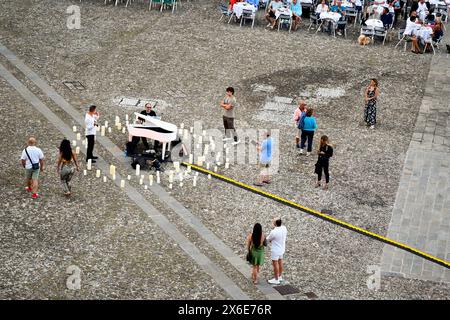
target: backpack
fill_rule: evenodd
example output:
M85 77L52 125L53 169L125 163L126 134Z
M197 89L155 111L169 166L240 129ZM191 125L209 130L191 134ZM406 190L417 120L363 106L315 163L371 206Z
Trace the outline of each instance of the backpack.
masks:
M303 129L304 127L304 120L306 116L306 112L303 112L301 115L301 116L298 123L298 129Z

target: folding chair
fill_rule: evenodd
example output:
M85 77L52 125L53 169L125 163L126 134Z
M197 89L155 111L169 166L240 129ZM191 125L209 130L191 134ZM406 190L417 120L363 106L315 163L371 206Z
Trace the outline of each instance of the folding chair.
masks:
M371 38L373 44L374 36L375 32L373 27L366 26L362 26L360 30L360 35L363 35Z
M281 29L279 28L283 26L281 25L289 25L288 31L291 32L292 22L292 17L291 15L281 14L280 15L278 19L278 31Z
M149 5L149 10L151 10L152 6L152 5L159 4L161 7L161 11L163 6L164 0L150 0Z
M358 13L356 9L352 8L347 8L345 12L345 14L347 18L351 17L354 18L354 25L355 27L358 17Z
M225 17L229 17L232 15L232 11L228 10L228 6L225 4L220 4L218 8L219 8L221 15L220 19L218 20L220 21Z
M251 20L252 22L252 28L253 28L255 20L255 13L251 10L243 9L243 11L241 17L240 25L241 27L245 19L246 20Z
M386 38L387 34L387 30L383 27L375 27L374 30L374 38L377 37L384 39L382 43L384 46Z
M404 47L404 51L406 51L407 47L407 43L412 41L410 40L406 40L406 35L404 35L404 33L405 29L400 29L398 33L398 38L399 42L398 42L395 47L396 49L398 45L402 42L406 43L405 44Z
M347 22L347 17L345 16L343 20L338 20L336 24L334 24L334 30L333 28L334 34L334 38L336 35L336 29L340 28L339 27L339 26L343 26L344 37L346 38L347 36L347 32L346 34L347 28L346 30Z
M172 14L176 8L177 10L178 0L163 0L163 4L161 6L160 12L161 11L162 13L163 7L168 7L166 6L172 7Z
M313 25L319 26L319 25L321 22L321 20L318 15L314 12L313 11L310 15L310 23L308 27L308 30L310 30Z

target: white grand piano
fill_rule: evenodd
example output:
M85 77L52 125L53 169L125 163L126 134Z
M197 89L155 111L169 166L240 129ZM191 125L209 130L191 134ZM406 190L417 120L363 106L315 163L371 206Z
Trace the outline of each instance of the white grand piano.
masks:
M142 114L135 112L134 114L136 117L136 123L127 125L127 129L129 134L129 141L132 141L133 136L138 137L143 137L161 142L162 144L162 161L165 157L166 150L170 150L171 142L177 139L177 126L173 124L166 122L160 120L155 117L146 116ZM140 123L139 119L145 121L144 123Z

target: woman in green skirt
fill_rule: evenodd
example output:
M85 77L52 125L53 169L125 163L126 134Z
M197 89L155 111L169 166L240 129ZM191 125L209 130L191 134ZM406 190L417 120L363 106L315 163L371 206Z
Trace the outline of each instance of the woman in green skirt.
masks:
M257 223L254 226L252 233L248 235L247 240L247 248L251 255L251 259L250 263L252 264L252 279L254 284L257 284L257 280L260 268L260 267L264 262L266 241L265 237L263 233L261 224Z

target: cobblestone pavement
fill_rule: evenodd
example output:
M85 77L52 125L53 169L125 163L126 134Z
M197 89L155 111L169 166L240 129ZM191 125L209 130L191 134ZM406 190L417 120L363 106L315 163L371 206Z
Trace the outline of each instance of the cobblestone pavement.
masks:
M446 261L450 261L450 123L449 119L450 111L450 65L447 57L443 55L436 55L432 60L424 95L410 145L407 154L397 194L391 221L389 225L388 236ZM382 272L386 274L450 283L450 270L417 257L409 253L387 246L383 249L382 262ZM447 33L445 40L450 39Z
M122 97L150 98L160 101L157 112L167 121L188 127L201 118L205 128L220 128L221 113L217 106L227 86L234 85L239 103L237 127L280 129L281 166L268 191L318 210L330 209L336 217L382 235L386 234L406 155L419 111L411 106L411 101L422 101L431 55L416 55L393 49L393 44L360 47L350 35L347 40L308 32L304 23L297 33L269 31L259 26L254 29L218 22L217 1L198 1L186 3L176 13L148 11L137 1L130 8L106 6L98 1L82 1L82 30L66 30L66 9L72 1L38 0L15 1L1 0L0 40L83 115L89 103L99 104L102 119L113 123L116 115L122 118L141 109L121 107L117 102ZM74 179L75 195L70 201L62 199L57 177L51 170L41 183L44 199L35 206L19 189L22 172L15 164L27 136L35 133L52 165L61 136L43 117L17 118L14 112L27 115L31 108L2 81L1 96L7 109L0 144L5 151L0 159L2 166L0 200L9 208L2 221L15 217L5 228L0 269L2 279L7 279L1 290L2 297L73 298L230 298L216 283L178 248L116 187L103 185L91 175ZM282 215L289 231L286 256L286 280L301 291L288 299L306 299L305 292L313 292L321 299L447 299L449 286L423 280L383 277L379 291L368 290L367 283L367 266L379 264L383 248L382 244L222 183L201 177L197 189L188 184L168 190L166 177L161 186L237 256L244 257L243 239L256 221L268 232L273 215ZM325 133L331 137L337 151L331 165L332 183L329 191L314 189L314 157L299 156L292 144L295 131L290 121L296 101L302 98L317 109L319 123L318 137ZM178 230L253 299L267 298L226 258L224 253L201 236L198 227L185 221L150 189L144 195ZM382 94L379 101L378 128L372 132L361 125L363 88L372 76L380 80ZM65 267L74 260L95 281L81 293L73 295L64 289ZM78 124L39 90L7 61L0 57L0 62L21 81L70 127ZM257 172L256 166L235 165L226 170L220 166L220 173L251 184ZM134 173L127 162L118 161L107 149L97 144L98 154L124 175ZM115 130L107 136L121 150L127 137ZM79 80L86 89L72 91L64 86L64 80ZM261 281L272 276L268 262L262 267ZM274 100L281 109L277 113L269 110ZM134 179L131 183L135 188L142 188ZM81 252L79 261L71 258ZM48 276L38 277L42 269Z

